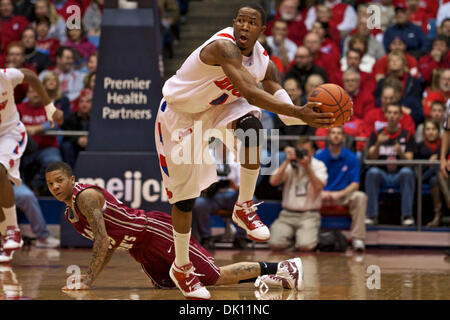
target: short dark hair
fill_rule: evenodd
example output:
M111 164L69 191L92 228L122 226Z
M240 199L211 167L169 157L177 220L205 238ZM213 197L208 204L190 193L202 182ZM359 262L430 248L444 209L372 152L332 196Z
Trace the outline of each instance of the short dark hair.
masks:
M449 43L450 41L449 37L444 36L446 35L439 34L433 39L432 44L433 44L438 41L441 41L445 43L447 47L449 47Z
M73 54L75 53L73 52L72 48L66 46L62 46L58 48L55 55L57 56L55 57L61 58L63 55L64 51L68 50L69 51Z
M432 107L433 109L433 106L437 105L441 107L444 111L446 110L446 106L445 106L444 102L443 102L439 100L435 100L431 102L430 107L430 111Z
M302 146L307 143L310 144L313 149L315 149L314 143L312 139L308 136L300 136L296 143L296 147L298 148Z
M398 108L400 113L402 113L402 106L398 103L391 103L387 105L386 110L386 112L388 108L393 106Z
M47 168L46 167L45 174L55 171L59 170L63 171L67 176L71 177L73 174L72 167L71 169L70 165L65 162L59 161L51 163Z
M350 48L347 50L347 54L351 52L357 52L355 53L359 54L359 55L361 59L363 55L362 51L356 48Z
M257 3L246 3L241 5L240 5L237 10L235 16L237 16L240 9L241 10L243 8L250 8L255 10L259 12L261 16L261 22L263 26L267 24L267 16L265 11L261 5Z

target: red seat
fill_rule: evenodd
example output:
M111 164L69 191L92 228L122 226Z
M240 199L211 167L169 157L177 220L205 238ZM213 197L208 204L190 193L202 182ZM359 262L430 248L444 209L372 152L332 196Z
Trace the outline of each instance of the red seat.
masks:
M320 209L320 214L323 216L349 216L349 207L345 205L323 205Z

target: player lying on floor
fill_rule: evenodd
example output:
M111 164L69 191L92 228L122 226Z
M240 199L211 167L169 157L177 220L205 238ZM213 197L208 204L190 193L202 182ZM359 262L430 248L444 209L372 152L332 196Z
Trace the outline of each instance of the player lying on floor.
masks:
M107 191L94 185L76 183L71 167L65 162L54 162L46 168L46 180L49 190L56 199L63 202L67 205L65 215L68 220L80 234L94 241L92 256L87 273L81 276L81 283L77 286L63 288L63 290L80 289L90 289L96 279L110 260L116 249L126 249L136 261L138 261L155 286L159 288L170 288L175 287L169 275L169 271L174 258L174 247L171 218L167 213L155 211L147 212L143 210L128 208ZM194 280L199 279L204 285L227 285L254 281L258 278L258 283L264 281L266 285L301 290L303 285L303 272L301 258L295 258L277 263L265 262L242 262L220 267L216 266L210 253L191 236L190 245L190 258L196 269L198 278L192 275L192 282L186 281L193 287L200 284Z

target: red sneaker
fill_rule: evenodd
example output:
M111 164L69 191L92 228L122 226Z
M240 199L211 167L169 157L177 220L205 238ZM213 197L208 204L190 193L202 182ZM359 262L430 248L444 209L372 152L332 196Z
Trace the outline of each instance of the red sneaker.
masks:
M266 225L260 219L256 212L258 205L263 202L256 204L252 199L248 201L240 204L236 202L234 208L232 219L234 223L245 230L246 230L248 237L256 241L264 242L270 240L270 232Z
M203 285L198 278L199 274L194 273L195 268L193 266L192 261L188 264L181 267L176 266L174 261L171 267L169 273L171 278L174 283L182 292L186 299L201 300L210 300L210 294L208 290Z
M8 226L6 230L6 234L3 237L3 248L6 250L16 250L20 249L23 245L23 241L21 235L20 229L18 227L12 226Z
M0 246L0 264L3 263L8 263L12 261L14 252L13 250L8 250L2 249L4 248Z

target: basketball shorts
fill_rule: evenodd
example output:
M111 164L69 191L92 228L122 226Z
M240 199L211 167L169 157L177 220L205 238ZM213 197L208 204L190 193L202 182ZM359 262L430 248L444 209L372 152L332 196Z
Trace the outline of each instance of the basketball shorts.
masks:
M0 136L0 163L6 168L8 175L9 180L13 182L18 187L21 183L21 179L19 170L20 164L20 160L26 148L27 142L27 136L25 127L20 121L15 128L5 134Z
M211 137L218 138L236 155L240 147L240 141L235 139L231 127L231 123L248 113L252 113L260 119L261 109L248 103L243 97L232 103L213 107L203 112L195 114L174 112L163 98L156 118L155 131L156 146L160 162L160 167L164 185L170 204L180 201L199 197L201 192L217 180L216 164L211 157L208 146Z
M171 288L175 286L170 278L169 273L170 268L175 258L175 252L173 236L171 216L166 213L154 211L146 213L149 221L142 244L129 250L133 258L139 262L146 273L156 287L161 288ZM220 277L220 268L214 264L214 259L207 250L200 245L192 236L191 236L189 253L189 257L195 268L195 272L202 275L198 279L206 286L214 285Z

